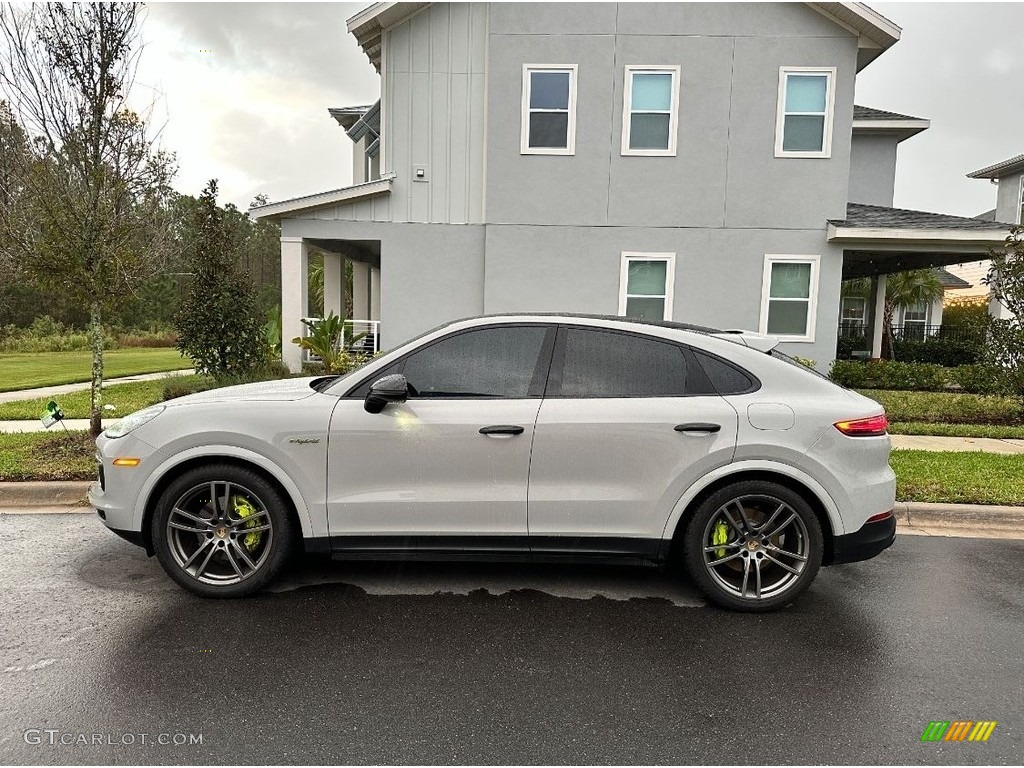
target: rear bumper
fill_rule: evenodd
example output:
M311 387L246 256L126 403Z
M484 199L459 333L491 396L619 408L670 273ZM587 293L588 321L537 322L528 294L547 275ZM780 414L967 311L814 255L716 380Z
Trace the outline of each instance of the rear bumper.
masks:
M832 564L848 563L866 560L874 557L892 545L895 539L896 527L896 517L892 515L880 521L866 523L858 530L852 533L835 537L834 542Z

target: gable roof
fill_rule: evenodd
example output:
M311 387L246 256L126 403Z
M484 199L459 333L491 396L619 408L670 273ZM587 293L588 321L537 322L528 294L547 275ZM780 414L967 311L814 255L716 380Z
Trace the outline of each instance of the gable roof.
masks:
M359 105L357 106L328 108L329 113L338 123L342 127L347 131L364 115L370 110L373 105Z
M938 279L943 288L958 289L968 288L972 287L972 283L954 275L941 267L937 267L932 270Z
M861 70L900 39L901 28L862 2L808 2L807 6L820 13L858 37L857 70ZM399 23L431 3L425 2L376 2L347 19L347 31L354 36L376 70L380 73L381 55L381 35L382 31Z
M980 179L984 178L991 179L997 179L1017 172L1024 171L1024 154L1022 154L996 164L978 170L967 174L967 178L973 178Z
M859 105L854 105L853 117L854 121L923 121L927 122L926 119Z

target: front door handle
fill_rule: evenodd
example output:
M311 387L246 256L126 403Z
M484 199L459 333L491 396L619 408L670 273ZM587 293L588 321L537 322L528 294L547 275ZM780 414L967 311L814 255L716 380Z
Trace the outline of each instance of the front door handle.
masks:
M490 435L517 435L521 434L525 431L524 427L516 425L493 425L484 427L479 430L479 434Z
M721 425L710 423L685 423L674 426L674 430L678 432L688 432L713 433L718 433L721 429Z

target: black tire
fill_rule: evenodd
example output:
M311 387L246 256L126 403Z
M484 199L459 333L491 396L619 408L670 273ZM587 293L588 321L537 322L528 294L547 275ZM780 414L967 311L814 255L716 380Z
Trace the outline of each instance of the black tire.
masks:
M274 486L256 471L230 464L214 464L189 470L172 481L159 498L151 520L150 531L155 552L166 573L183 588L199 596L210 598L238 598L256 593L275 579L286 564L296 545L296 527L290 514L288 503Z
M802 496L786 487L769 481L741 481L717 490L702 502L688 521L683 536L684 560L690 576L709 600L726 609L749 612L771 611L790 603L809 587L819 570L824 547L821 526L814 512Z

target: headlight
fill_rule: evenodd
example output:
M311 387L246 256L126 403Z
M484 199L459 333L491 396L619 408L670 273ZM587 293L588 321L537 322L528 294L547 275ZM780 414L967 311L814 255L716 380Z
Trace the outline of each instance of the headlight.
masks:
M105 436L109 438L117 438L122 437L128 434L149 422L161 413L166 409L166 405L155 405L128 415L104 431Z

